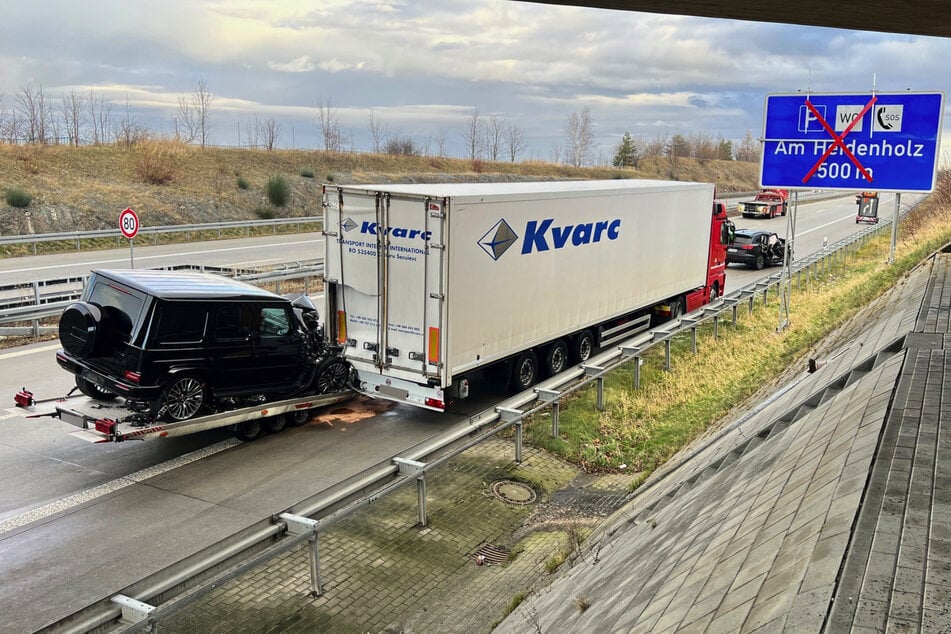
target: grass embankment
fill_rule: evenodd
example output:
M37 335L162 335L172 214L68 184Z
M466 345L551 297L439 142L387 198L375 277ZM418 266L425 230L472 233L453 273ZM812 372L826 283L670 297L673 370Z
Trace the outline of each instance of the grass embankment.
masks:
M117 228L118 213L127 206L137 210L143 227L270 218L295 218L320 215L322 184L496 181L517 180L643 178L714 182L721 193L754 189L757 165L738 161L697 161L693 159L644 159L636 170L605 167L578 168L539 161L497 162L434 157L303 150L263 150L195 147L171 140L151 140L128 146L119 144L96 146L25 146L0 144L0 230L0 236ZM38 244L39 253L53 253L76 249L75 242ZM32 246L0 247L0 256L32 254ZM81 245L85 248L115 248L115 239ZM158 237L159 243L199 238L180 234ZM218 239L217 233L200 235L200 239ZM239 233L224 233L221 237L238 237Z
M606 376L604 412L594 410L595 391L589 388L562 405L558 438L551 438L550 418L536 415L526 429L532 442L590 471L617 471L622 466L646 476L731 410L793 365L805 367L808 350L898 281L925 258L951 240L951 172L942 174L936 193L902 220L894 265L887 265L890 234L884 231L857 251L847 263L815 279L803 276L801 286L792 281L789 326L778 333L779 305L774 292L765 307L761 295L751 316L742 305L736 327L721 319L718 339L713 340L711 324L698 330L698 355L690 354L689 334L679 336L673 344L672 371L663 370L664 346L656 346L644 356L640 390L632 390L632 366L628 364Z

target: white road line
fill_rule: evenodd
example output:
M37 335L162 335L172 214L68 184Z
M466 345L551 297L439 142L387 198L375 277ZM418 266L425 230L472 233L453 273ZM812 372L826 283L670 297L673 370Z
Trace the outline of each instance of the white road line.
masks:
M4 353L0 354L0 361L12 358L43 352L47 352L60 349L63 346L59 343L57 343L52 345L34 348L18 350L13 352Z
M5 520L0 523L0 535L9 531L88 502L169 471L210 456L240 444L238 439L228 439L205 448L194 451L176 458L72 495Z
M797 237L810 233L848 219L854 220L856 214L853 213L835 220L831 221L808 230L802 231L797 233Z
M145 260L180 257L236 251L302 244L318 244L317 240L298 241L275 243L237 247L220 248L145 256L136 255L135 259L138 263ZM5 274L18 273L65 268L63 264L9 270L4 272ZM92 268L99 265L117 263L128 263L128 257L115 258L115 259L92 261L77 263Z

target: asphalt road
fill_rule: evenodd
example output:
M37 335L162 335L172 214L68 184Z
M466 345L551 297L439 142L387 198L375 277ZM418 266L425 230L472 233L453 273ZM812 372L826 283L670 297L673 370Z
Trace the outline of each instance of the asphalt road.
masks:
M239 443L220 431L148 442L91 445L68 434L74 428L53 418L26 419L20 409L0 410L0 577L1 631L31 631L183 557L426 440L501 399L501 395L484 390L449 414L438 414L403 406L354 402L331 408L328 417L251 443ZM319 234L143 248L136 250L136 262L208 264L235 266L265 261L320 257ZM58 369L54 359L55 343L48 342L0 352L0 389L10 397L24 385L40 399L64 394L72 385L71 376ZM831 243L856 230L854 199L848 197L801 205L798 210L796 250L800 257L820 248L824 239ZM100 266L119 266L122 250L2 260L3 276L73 275ZM728 292L770 272L733 265L728 270ZM736 219L738 227L767 225L783 236L787 219L752 220ZM887 196L880 206L883 214L894 207Z

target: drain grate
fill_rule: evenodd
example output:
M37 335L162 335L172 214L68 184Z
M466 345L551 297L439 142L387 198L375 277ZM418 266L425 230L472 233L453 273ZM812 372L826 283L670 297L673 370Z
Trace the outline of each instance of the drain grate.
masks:
M491 491L497 497L507 502L518 505L527 505L533 503L536 499L536 493L532 488L525 484L518 482L507 480L495 481L491 486Z
M501 547L490 544L485 544L473 554L473 560L478 565L498 565L506 563L509 557L509 550Z

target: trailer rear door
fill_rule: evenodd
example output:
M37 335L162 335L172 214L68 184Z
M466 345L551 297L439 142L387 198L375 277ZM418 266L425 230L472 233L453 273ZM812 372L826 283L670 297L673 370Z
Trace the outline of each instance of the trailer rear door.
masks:
M440 377L445 366L444 287L445 283L443 227L445 220L445 200L341 188L327 191L327 246L326 277L331 284L334 315L328 315L331 331L339 342L346 344L345 353L359 373L371 372L424 383L429 379Z

